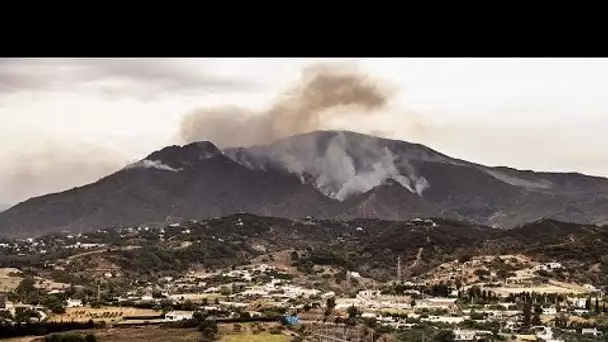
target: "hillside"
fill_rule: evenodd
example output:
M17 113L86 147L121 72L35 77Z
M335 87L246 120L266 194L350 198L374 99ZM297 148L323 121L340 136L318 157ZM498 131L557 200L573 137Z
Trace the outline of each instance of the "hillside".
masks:
M287 260L285 265L295 268L311 277L319 276L317 267L331 267L336 270L357 271L364 277L384 281L395 280L397 273L397 259L401 258L402 274L406 279L425 274L439 265L476 256L522 255L540 262L560 261L565 268L553 277L559 280L608 285L608 259L605 255L608 245L608 226L581 225L551 220L541 220L507 231L444 219L415 219L403 221L387 221L371 219L360 219L345 221L307 219L298 221L281 218L237 214L231 216L199 221L189 221L156 230L113 230L90 233L78 240L84 243L101 243L105 246L95 251L71 251L62 247L66 242L65 237L45 236L45 254L31 253L19 256L9 250L0 249L0 267L30 267L41 270L41 275L62 282L86 283L110 271L121 275L114 280L118 284L136 279L142 281L166 275L176 276L192 269L198 270L247 264L254 260L267 262L282 253L296 251L299 258ZM43 266L49 263L64 267L64 271L49 271Z
M419 217L438 217L500 228L507 228L545 218L582 223L608 223L608 179L572 173L540 173L500 167L493 168L449 157L422 145L349 132L321 131L286 138L269 145L221 150L210 142L199 142L181 146L171 146L152 153L148 157L94 183L63 192L30 199L0 213L0 235L22 236L67 230L77 232L116 226L144 225L157 226L189 219L197 220L243 212L261 215L296 218L309 216L326 219L369 218L403 220Z

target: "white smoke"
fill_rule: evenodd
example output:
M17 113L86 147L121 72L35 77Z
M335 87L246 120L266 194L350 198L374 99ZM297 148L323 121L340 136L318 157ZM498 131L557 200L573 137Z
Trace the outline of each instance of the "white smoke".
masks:
M327 143L327 147L322 154L317 154L315 147L298 145L301 150L292 150L288 148L273 156L291 172L299 176L302 181L306 181L307 176L312 177L312 181L317 188L328 197L340 200L344 200L350 196L366 192L392 179L411 192L422 196L425 189L429 187L428 181L423 177L417 176L415 169L404 160L396 162L397 156L387 147L380 146L373 140L361 140L357 142L356 149L352 149L344 134L340 133L332 137Z
M164 164L160 161L156 160L150 160L144 159L144 160L131 164L126 167L127 169L132 168L152 168L166 171L177 172L181 171L183 169L176 169L171 167L171 166Z

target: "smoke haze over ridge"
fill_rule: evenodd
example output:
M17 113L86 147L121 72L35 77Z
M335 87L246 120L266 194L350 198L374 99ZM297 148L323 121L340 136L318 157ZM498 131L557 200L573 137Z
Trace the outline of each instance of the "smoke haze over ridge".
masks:
M228 106L211 108L199 108L187 114L180 125L180 139L185 143L203 140L209 140L223 147L247 146L270 143L279 139L302 133L331 128L335 121L357 120L361 116L374 116L389 108L392 94L390 88L354 68L334 65L317 65L304 70L298 83L280 94L267 110L259 112L245 108ZM378 129L372 129L376 133L380 133ZM365 126L360 129L366 131Z

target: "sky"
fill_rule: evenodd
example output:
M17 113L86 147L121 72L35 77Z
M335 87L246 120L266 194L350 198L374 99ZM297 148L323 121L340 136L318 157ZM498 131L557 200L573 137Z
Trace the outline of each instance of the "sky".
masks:
M372 116L359 120L344 118L328 123L326 129L346 129L424 144L450 156L492 166L507 166L529 170L572 172L608 176L608 158L604 157L604 146L608 146L608 98L603 93L608 87L608 59L460 59L438 58L431 59L0 59L0 182L0 204L15 204L30 197L64 190L92 182L133 162L164 146L184 143L180 136L180 124L187 115L205 108L224 108L221 115L230 115L230 108L247 108L247 116L267 109L285 89L298 82L306 68L319 65L348 66L368 76L391 92L390 106Z

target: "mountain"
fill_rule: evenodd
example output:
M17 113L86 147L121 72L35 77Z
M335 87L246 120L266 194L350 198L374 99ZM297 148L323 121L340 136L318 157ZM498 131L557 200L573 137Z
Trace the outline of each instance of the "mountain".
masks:
M554 173L522 171L504 167L489 167L449 157L422 145L342 131L319 131L287 138L268 145L219 150L212 142L198 142L182 146L167 147L94 183L62 192L29 199L0 214L0 235L27 235L66 230L78 232L114 226L137 225L161 225L182 220L207 218L245 212L262 215L296 218L305 216L348 219L359 217L398 220L416 217L440 217L505 228L544 218L585 223L608 223L608 179L573 173Z
M10 205L6 205L0 204L0 212L2 212L10 208Z

